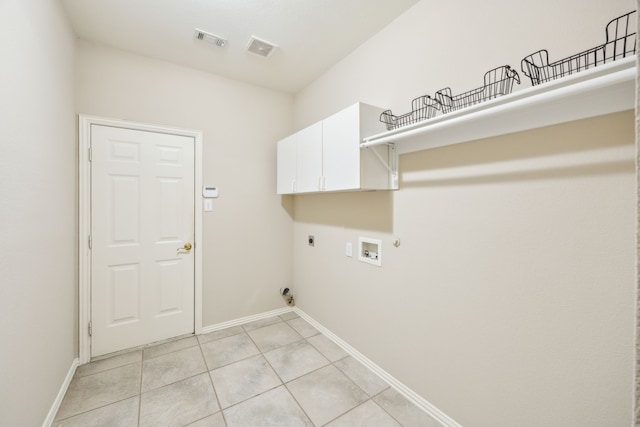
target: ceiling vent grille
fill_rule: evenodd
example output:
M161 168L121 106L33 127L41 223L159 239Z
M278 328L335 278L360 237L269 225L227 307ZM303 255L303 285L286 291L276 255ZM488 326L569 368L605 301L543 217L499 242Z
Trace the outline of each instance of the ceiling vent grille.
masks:
M270 57L274 52L278 46L272 43L262 39L252 36L247 44L246 51L253 54L266 58Z
M222 37L203 31L199 29L195 29L195 38L198 40L213 44L219 47L224 47L228 41Z

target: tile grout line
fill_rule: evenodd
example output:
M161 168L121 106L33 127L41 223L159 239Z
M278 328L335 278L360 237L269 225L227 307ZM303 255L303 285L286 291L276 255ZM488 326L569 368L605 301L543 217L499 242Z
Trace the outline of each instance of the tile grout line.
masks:
M352 411L359 407L373 398L361 387L347 374L340 369L336 364L338 362L345 359L351 356L347 355L346 356L333 362L329 363L342 374L360 390L368 397L362 402L357 404L357 405L338 415L334 418L325 423L324 426L334 421ZM385 390L390 387L387 383L387 387Z
M296 404L298 407L311 423L315 427L317 427L309 415L299 402L291 392L287 386L287 383L283 380L278 372L274 368L267 358L264 355L262 351L253 340L253 338L248 334L247 334L254 344L259 349L260 353L264 360L265 360L272 370L281 381L281 385L277 387L283 386L286 391ZM304 336L302 339L308 342ZM287 323L285 319L281 319L286 323ZM281 346L280 349L285 346ZM272 352L277 349L273 349ZM249 400L248 398L244 401ZM295 342L302 341L300 340ZM289 343L288 345L293 343Z
M375 404L380 407L372 398L392 387L385 381L384 381L387 386L381 391L373 396L371 396L361 387L346 373L335 364L351 356L347 354L340 358L332 361L318 349L309 342L308 339L322 334L321 332L314 328L317 332L317 333L308 337L304 337L304 340L322 356L329 362L328 364L318 368L292 379L284 384L287 389L294 399L303 410L302 406L288 388L287 384L312 373L316 372L329 366L332 366L366 396L367 398L352 408L351 408L331 419L322 425L325 426L352 411L369 401L371 401ZM290 325L296 332L300 333L294 327ZM389 414L391 418L397 421L394 417ZM371 371L366 366L367 371ZM288 319L284 321L288 323ZM311 419L308 414L307 415L311 421ZM359 364L362 364L358 361Z
M301 337L301 339L267 351L268 352L273 351L294 343L308 340L304 337L284 319L279 316L274 316L280 319L274 322L268 323L256 328L252 328L248 330L244 327L247 324L237 325L241 327L242 331L236 334L230 336L245 334L257 349L259 354L250 356L210 369L203 354L208 371L209 377L213 387L224 420L226 425L226 418L223 411L243 403L251 399L283 386L291 396L302 411L310 421L311 419L286 387L286 384L265 356L265 354L249 333L256 330L281 323L285 323ZM255 357L260 356L268 365L280 381L281 383L269 389L224 408L220 405L220 401L217 394L216 388L211 377L211 372ZM199 343L202 354L202 344L207 344L211 342L219 341L227 337L216 339L203 343ZM258 321L252 321L246 324L257 322Z
M260 351L262 356L276 374L290 395L309 420L315 425L310 416L288 387L287 385L292 382L307 375L311 374L327 367L332 366L349 381L366 395L367 399L344 412L339 414L334 418L323 424L323 426L352 411L361 405L372 399L367 392L363 389L350 377L334 364L350 356L347 353L345 356L334 361L329 360L321 351L308 341L309 338L322 334L321 332L314 328L317 332L317 333L305 338L297 329L290 325L288 320L296 319L297 318L287 319L287 320L283 319L286 324L303 337L302 340L295 341L268 351L267 353L299 342L303 340L320 354L328 363L328 364L312 370L290 380L285 382L271 364L259 347L254 343ZM387 383L385 390L390 387ZM243 400L246 401L252 398L250 398ZM305 319L305 323L309 323ZM250 339L254 340L249 336Z
M144 371L144 352L142 349L141 354L141 359L140 363L141 365L140 376L138 394L138 407L137 426L140 427L141 419L141 414L142 392L142 386Z
M295 397L287 385L292 382L307 375L311 374L327 367L332 366L367 396L367 399L353 407L342 413L322 425L325 425L350 412L373 398L363 389L350 377L334 364L349 357L348 354L334 361L329 360L325 355L308 341L309 338L322 334L319 332L308 337L303 337L303 339L306 343L318 352L328 363L328 364L322 366L307 372L288 381L284 381L266 357L264 357L264 353L261 354L281 381L290 395L312 423L311 418L300 403ZM299 342L303 341L299 340L279 347L268 352L274 351ZM387 383L385 390L390 387ZM296 329L291 326L294 330ZM244 401L251 399L249 398Z
M99 371L93 372L89 374L81 374L77 376L74 376L74 378L85 378L93 376L99 374L101 374L117 369L142 362L142 358L141 360L133 362L123 364Z
M57 418L60 411L59 407L54 417L54 422L59 422L65 420L107 407L114 404L119 403L132 398L140 395L138 394L134 394L119 398L115 400L98 406L90 409L83 410L79 412L73 413L63 418ZM77 370L74 374L73 380L80 379L88 378L92 376L105 373L114 370L137 364L141 364L142 360L136 362L126 363L122 365L85 375L77 376ZM60 406L62 406L62 402L66 399L69 388L62 401ZM140 370L140 375L142 375L142 364Z
M190 333L166 339L125 349L102 355L93 358L88 362L91 363L98 362L112 358L125 355L137 351L143 351L146 349L167 344L173 342L179 341L191 337L197 337L196 333Z
M200 350L200 353L203 359L205 366L207 369L206 373L213 390L217 405L222 416L225 427L227 424L226 419L215 385L211 376L211 371L207 363L205 355L199 340L198 341L198 346ZM207 417L210 416L215 415L215 411L213 414L209 414Z
M371 400L380 408L386 413L401 426L403 426L403 424L392 414L384 407L374 400L375 397L379 396L390 388L392 388L390 385L389 387L371 397Z
M343 413L338 414L337 416L323 424L322 427L326 427L329 424L335 421L341 417L355 410L362 405L371 400L373 399L369 398L368 399L359 404L354 407L349 409Z
M85 414L96 410L101 409L114 404L123 402L124 401L137 397L139 395L132 395L106 404L98 407L82 411L82 412L75 413L71 415L64 418L58 418L56 413L56 418L54 418L54 421L59 423L65 421L69 420L71 418Z
M310 416L300 403L296 398L295 396L288 387L287 384L289 383L284 383L285 390L286 390L288 394L289 394L296 404L305 415L310 422L311 422L314 427L321 427L316 425L313 421Z
M311 324L316 333L306 337L288 322L292 320L301 319L306 323L310 323L299 315L290 319L283 319L280 315L275 315L278 320L247 330L244 324L239 325L239 332L204 342L200 342L199 335L194 335L195 343L182 348L176 349L150 357L146 354L146 350L158 346L166 345L188 339L192 337L181 337L174 340L140 349L134 349L111 357L125 356L130 353L141 352L139 360L77 377L80 378L89 377L132 365L140 364L140 372L138 390L137 394L119 399L104 405L75 414L58 421L62 421L136 397L138 398L137 425L141 426L142 416L141 412L144 377L144 365L147 360L153 360L160 357L191 349L197 345L206 370L145 391L145 393L161 389L198 376L204 373L208 375L219 410L190 423L193 423L215 415L220 411L224 424L228 425L224 411L259 396L272 391L282 386L298 407L311 423L316 426L307 412L293 394L288 386L294 381L325 368L331 366L365 395L366 399L321 425L325 426L333 422L351 412L370 401L395 421L402 425L395 417L379 404L374 399L392 387L387 381L381 378L386 385L384 389L371 396L345 372L336 365L350 356L349 352L333 361L308 340L320 336L330 339ZM211 372L257 356L262 358L279 380L280 384L235 403L226 408L222 408L219 396ZM264 355L302 341L320 354L327 364L298 376L286 382L276 370L271 362ZM216 342L244 333L259 353L210 369L204 353L203 345ZM279 324L285 323L301 339L264 351L260 348L250 333L259 329ZM355 359L361 365L369 372L375 373L366 365ZM108 357L97 361L108 360ZM331 354L336 354L326 350Z
M146 350L153 348L154 347L150 347L146 349L142 350L143 354L143 360L149 360L164 356L170 354L174 353L190 348L194 347L200 344L195 336L196 344L191 345L181 348L180 348L156 355L152 356L144 356ZM175 341L173 341L174 342L178 342L183 340L187 338L182 338ZM169 343L161 344L159 345L165 345L173 342L167 342Z

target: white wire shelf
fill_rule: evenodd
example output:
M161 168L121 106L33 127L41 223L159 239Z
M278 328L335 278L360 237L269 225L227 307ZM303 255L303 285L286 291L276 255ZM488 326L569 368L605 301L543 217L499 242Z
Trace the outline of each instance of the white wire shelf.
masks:
M466 142L521 131L633 109L636 103L636 57L630 57L619 60L553 81L514 92L508 95L408 126L364 138L361 144L361 148L393 143L398 153L402 154Z

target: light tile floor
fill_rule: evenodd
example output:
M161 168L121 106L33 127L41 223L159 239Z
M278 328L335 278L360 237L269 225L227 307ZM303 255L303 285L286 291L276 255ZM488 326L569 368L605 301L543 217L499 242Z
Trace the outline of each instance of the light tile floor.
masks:
M243 426L406 426L443 427L438 422L406 399L354 358L294 313L282 315L198 336L193 336L99 360L78 368L57 414L54 427L131 427L190 426L194 427Z

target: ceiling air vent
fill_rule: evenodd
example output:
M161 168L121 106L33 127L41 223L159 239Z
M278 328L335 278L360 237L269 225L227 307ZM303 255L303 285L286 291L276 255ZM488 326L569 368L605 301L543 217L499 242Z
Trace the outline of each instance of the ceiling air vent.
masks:
M213 44L220 47L224 47L228 41L222 37L203 31L199 29L195 29L195 38L198 40L204 41L208 43Z
M267 58L271 56L278 46L270 42L261 39L254 36L253 35L250 39L246 49L247 52L263 57Z

